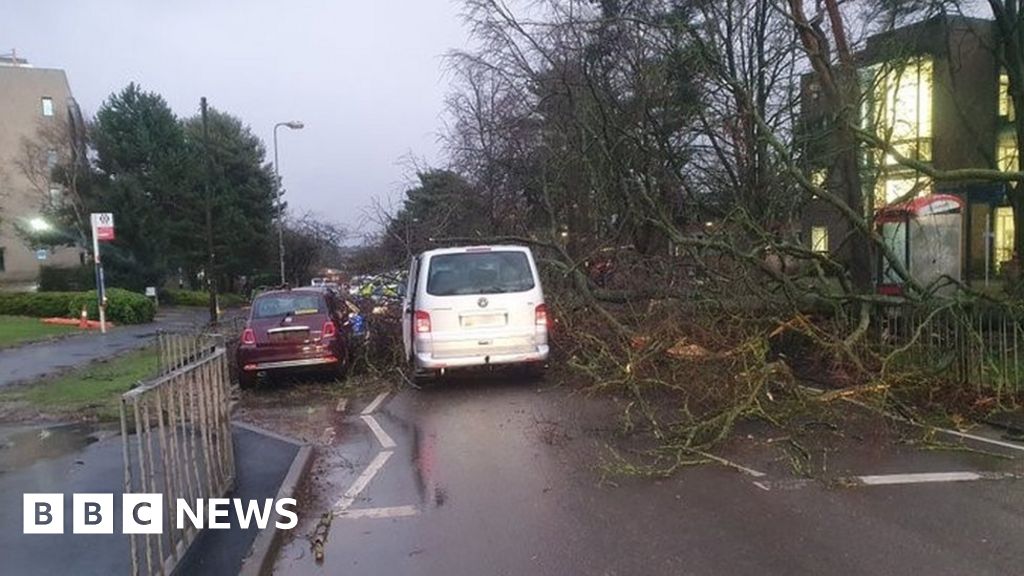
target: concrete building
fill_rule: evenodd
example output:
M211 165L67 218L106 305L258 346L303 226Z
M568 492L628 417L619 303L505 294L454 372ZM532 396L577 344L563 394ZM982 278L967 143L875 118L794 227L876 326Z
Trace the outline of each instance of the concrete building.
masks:
M1012 124L1014 113L1007 91L1008 83L994 52L996 30L992 21L955 16L940 16L868 38L858 57L863 99L860 106L861 125L904 155L942 170L969 168L1016 170L1017 153ZM1014 226L1004 184L987 181L933 182L924 175L897 162L891 155L865 150L861 161L864 198L877 212L933 194L952 194L964 201L961 278L969 282L997 276L1001 267L1013 257ZM813 73L801 79L801 130L807 137L805 156L812 179L827 187L832 183L828 112ZM821 199L808 204L802 217L805 241L816 250L842 253L842 240L850 232L843 219Z
M84 126L80 110L74 99L64 70L32 67L26 60L10 55L0 55L0 289L31 289L37 281L41 265L76 266L83 262L85 253L80 248L64 247L45 250L31 240L31 232L52 224L45 216L65 202L65 189L50 180L50 170L59 162L84 160L83 132Z

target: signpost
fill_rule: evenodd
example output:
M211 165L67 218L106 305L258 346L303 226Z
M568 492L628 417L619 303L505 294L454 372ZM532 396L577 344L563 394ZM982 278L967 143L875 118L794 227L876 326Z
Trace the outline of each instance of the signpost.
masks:
M101 332L106 334L106 316L105 312L107 301L105 291L105 282L99 247L99 241L111 241L115 239L114 217L112 213L92 213L91 218L94 261L95 265L99 315Z

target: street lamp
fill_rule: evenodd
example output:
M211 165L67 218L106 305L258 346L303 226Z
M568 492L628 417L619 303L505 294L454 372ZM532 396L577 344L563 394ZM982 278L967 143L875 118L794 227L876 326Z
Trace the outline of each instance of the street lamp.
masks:
M36 232L37 233L50 231L52 227L47 221L40 217L36 217L29 220L29 226L32 232Z
M305 128L303 122L299 121L291 121L275 123L273 132L275 180L278 187L277 201L279 214L278 217L278 237L279 259L281 284L286 284L283 234L283 215L282 192L280 183L278 153L278 144L277 131L279 127L283 126L293 130Z

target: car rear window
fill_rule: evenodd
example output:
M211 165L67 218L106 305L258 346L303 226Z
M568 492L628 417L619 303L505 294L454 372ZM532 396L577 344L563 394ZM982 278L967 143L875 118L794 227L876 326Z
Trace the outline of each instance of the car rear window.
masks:
M438 296L511 293L528 291L534 288L535 282L526 253L519 251L491 251L448 254L433 256L430 260L426 290L428 294Z
M253 304L253 317L258 318L266 318L290 315L297 316L324 313L323 295L312 293L288 293L286 294L273 294L258 297Z

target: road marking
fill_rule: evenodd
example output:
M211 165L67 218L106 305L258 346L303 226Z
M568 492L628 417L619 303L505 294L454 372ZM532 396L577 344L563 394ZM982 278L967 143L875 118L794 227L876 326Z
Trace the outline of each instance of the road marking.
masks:
M373 416L369 415L362 415L361 418L368 426L374 434L381 445L383 449L392 449L396 447L396 443L394 441L383 429Z
M338 518L356 519L371 518L371 519L394 518L414 516L419 513L419 509L415 506L404 506L364 509L350 509L337 514Z
M869 486L948 482L976 481L982 478L980 474L973 472L947 472L943 473L919 473L854 476L856 481Z
M370 415L375 411L388 395L389 394L388 390L379 394L361 413L363 415Z
M1019 451L1024 451L1024 445L1003 441L982 436L939 427L935 427L913 421L900 415L891 413L887 410L882 410L852 398L842 397L841 400L872 411L878 412L891 419L929 430L933 430L950 435ZM824 393L824 390L809 386L803 385L802 388L813 393L820 394Z
M962 472L955 472L877 475L858 476L851 478L854 484L858 483L868 486L896 485L925 483L961 482L988 480L1016 479L1020 478L1019 474L999 472Z
M744 474L757 478L761 478L766 476L766 474L721 457L701 451L695 451L698 455L712 460L718 463L736 470Z
M393 453L392 451L381 451L376 456L364 470L335 506L335 513L338 514L348 509L354 502L356 498L363 491L373 478L386 463Z
M323 432L320 439L320 444L324 445L328 445L332 444L336 433L334 427L326 427Z
M343 412L346 410L347 404L347 398L340 398L336 406L336 412Z
M767 480L752 482L756 487L765 491L780 490L784 491L799 490L815 482L807 479L788 479L786 480L777 480L773 481Z
M942 428L936 428L941 432L960 437L1011 449L1020 451L1024 451L1024 446L981 436Z

